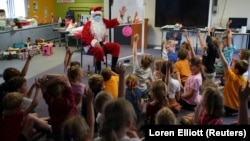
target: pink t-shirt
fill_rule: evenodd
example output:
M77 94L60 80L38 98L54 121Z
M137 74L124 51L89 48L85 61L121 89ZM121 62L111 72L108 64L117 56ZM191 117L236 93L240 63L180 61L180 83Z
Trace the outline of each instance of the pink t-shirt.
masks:
M202 84L202 78L201 73L197 73L199 74L193 75L191 74L188 78L185 84L184 89L185 94L187 90L188 92L191 88L192 89L195 91L193 95L189 98L188 99L184 99L188 104L193 105L197 105L200 101L200 88Z

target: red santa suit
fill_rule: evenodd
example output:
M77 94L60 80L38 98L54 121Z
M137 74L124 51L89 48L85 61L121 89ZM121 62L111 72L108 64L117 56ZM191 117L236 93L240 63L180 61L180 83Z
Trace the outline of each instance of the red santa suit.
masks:
M103 18L102 17L102 21L98 23L92 20L88 21L84 26L82 32L82 39L85 45L88 45L83 49L94 56L97 62L100 62L104 60L104 56L106 52L106 54L111 54L113 58L114 57L117 57L118 59L120 52L120 45L117 43L106 42L106 37L107 29L113 28L119 25L122 21L121 19L117 18L110 20ZM104 54L104 49L101 47L95 47L95 44L98 42L103 42L105 45L105 52Z

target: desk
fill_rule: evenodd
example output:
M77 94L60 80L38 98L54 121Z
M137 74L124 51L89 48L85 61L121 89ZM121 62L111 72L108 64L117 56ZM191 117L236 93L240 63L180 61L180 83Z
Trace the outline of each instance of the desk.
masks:
M248 49L249 41L249 37L250 33L236 33L234 31L232 35L239 35L244 37L245 35L246 37L246 43L245 46L246 44L245 48ZM217 38L219 34L220 36L226 34L223 32L215 32L215 35ZM242 38L241 45L244 41L244 38ZM242 49L241 47L240 49ZM235 44L235 41L234 42Z
M79 38L76 38L73 33L69 33L69 34L64 35L66 36L66 44L68 47L69 38L74 38L76 41L77 49L79 45L79 40L78 42Z
M61 35L65 35L65 42L65 44L67 40L67 36L66 35L70 33L68 30L67 32L65 28L62 29L59 29L58 32L60 33L59 40L59 48L61 45Z
M55 44L55 32L57 32L62 29L65 29L61 27L54 27L52 28L53 34L53 41Z

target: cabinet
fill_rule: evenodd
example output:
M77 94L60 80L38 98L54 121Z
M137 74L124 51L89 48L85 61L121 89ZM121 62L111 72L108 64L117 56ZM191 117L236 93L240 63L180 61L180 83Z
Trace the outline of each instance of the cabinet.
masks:
M54 36L53 38L53 27L54 27L58 24L46 24L48 25L43 25L35 27L21 29L15 30L4 31L0 31L0 50L5 50L10 46L11 46L15 43L21 43L21 42L25 43L27 38L30 37L31 37L31 42L34 43L35 43L35 39L40 38L42 38L46 40L44 41L53 40ZM58 33L54 33L55 34L55 38L58 38L60 34Z
M132 31L132 35L128 37L123 36L122 34L122 30L124 26L128 26L126 25L122 25L115 28L114 29L114 42L116 42L122 45L130 45L132 49L132 46L133 42L132 38L137 32L139 35L140 39L138 43L138 48L141 48L142 46L141 42L142 38L142 23L138 23L140 24L131 24ZM144 22L144 48L147 48L148 44L148 19L145 19Z
M131 25L132 31L131 39L130 44L131 42L131 47L133 47L133 36L138 33L140 38L139 39L138 44L138 48L141 48L142 46L142 23L138 23L140 24L133 24ZM144 42L144 49L146 49L148 45L148 19L144 19L144 40L143 38Z

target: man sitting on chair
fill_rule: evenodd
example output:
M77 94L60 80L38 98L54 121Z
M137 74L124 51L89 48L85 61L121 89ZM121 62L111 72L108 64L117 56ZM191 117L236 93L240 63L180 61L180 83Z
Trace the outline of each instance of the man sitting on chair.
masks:
M120 17L110 20L103 18L102 17L102 7L97 6L99 7L96 7L92 8L91 13L92 18L84 25L82 33L82 39L85 45L88 45L84 47L85 51L93 55L96 61L96 73L100 73L101 69L101 61L104 61L104 55L107 54L111 54L112 56L112 62L111 67L112 71L115 71L116 66L120 52L120 45L117 43L106 42L106 35L107 29L113 28L117 26L121 23L122 23L124 15L126 11L126 7L122 7L120 11Z

